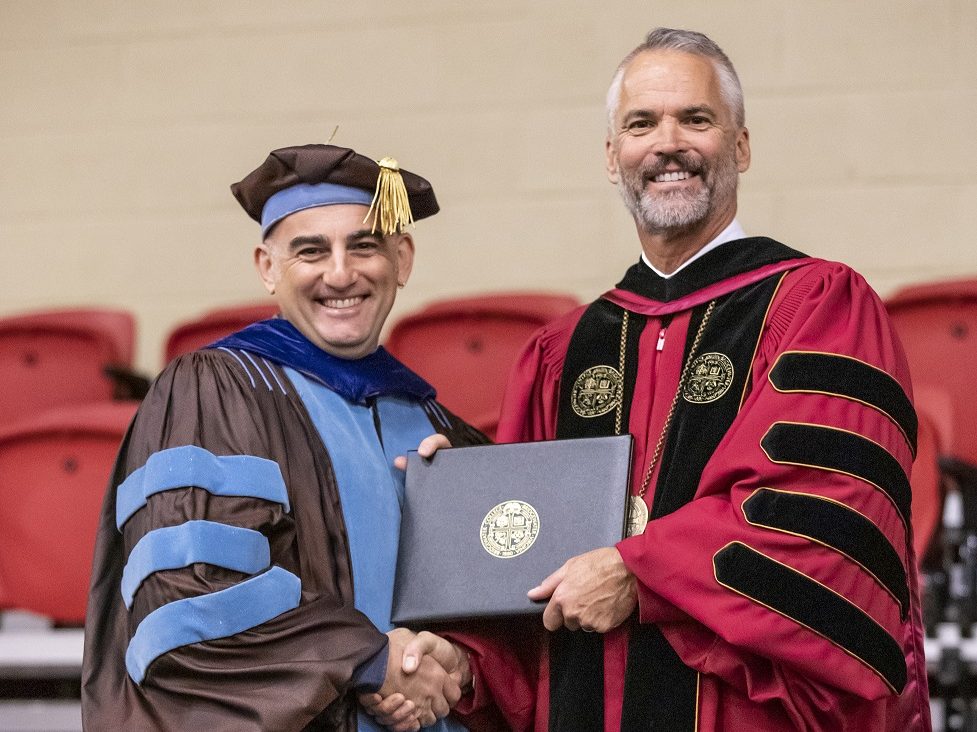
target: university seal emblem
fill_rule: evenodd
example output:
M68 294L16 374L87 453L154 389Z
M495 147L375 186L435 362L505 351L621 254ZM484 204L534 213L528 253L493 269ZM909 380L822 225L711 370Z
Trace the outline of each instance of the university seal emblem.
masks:
M483 548L490 554L498 558L512 558L525 552L532 546L538 535L540 523L537 512L530 504L516 500L510 500L499 504L489 511L481 524L480 537Z
M731 361L725 354L712 352L699 355L690 365L686 383L683 389L683 397L687 402L698 404L713 402L721 398L727 391L732 383L734 376L734 369Z
M571 394L571 405L574 412L582 418L592 418L601 416L615 409L621 402L623 390L623 378L620 372L611 366L599 365L587 369L578 376L573 386Z

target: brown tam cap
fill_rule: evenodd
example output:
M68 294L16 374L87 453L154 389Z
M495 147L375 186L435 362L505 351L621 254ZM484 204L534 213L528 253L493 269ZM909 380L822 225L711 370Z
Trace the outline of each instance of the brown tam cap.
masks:
M282 148L272 151L261 165L239 182L231 185L231 192L251 218L261 223L263 236L276 223L289 214L306 208L343 203L356 203L371 206L371 212L376 211L375 225L386 235L401 230L408 224L437 213L439 209L432 187L426 179L404 170L391 158L383 158L379 162L346 148L322 143Z

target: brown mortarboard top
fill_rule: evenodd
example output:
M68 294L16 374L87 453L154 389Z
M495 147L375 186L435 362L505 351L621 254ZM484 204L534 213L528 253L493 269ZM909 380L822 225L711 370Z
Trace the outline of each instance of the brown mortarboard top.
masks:
M231 185L231 191L250 217L262 224L262 234L266 235L272 226L286 216L304 208L343 203L358 203L373 207L377 210L376 223L385 235L400 230L407 224L435 214L439 209L432 187L426 179L400 168L393 158L383 158L378 162L351 149L327 144L309 144L278 149L271 152L263 163L239 182Z

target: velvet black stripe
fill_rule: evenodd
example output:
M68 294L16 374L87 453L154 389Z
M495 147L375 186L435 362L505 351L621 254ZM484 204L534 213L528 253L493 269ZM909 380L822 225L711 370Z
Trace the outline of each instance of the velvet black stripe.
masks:
M751 524L808 538L833 549L848 557L872 574L899 604L901 617L904 621L908 615L909 591L905 569L896 550L874 523L861 514L839 503L819 496L762 488L753 493L743 504L744 515Z
M768 377L778 392L807 392L833 395L867 404L886 415L902 430L914 454L916 449L918 423L913 405L899 383L886 372L856 359L835 354L808 352L788 352L781 355Z
M550 672L550 707L549 728L550 732L585 732L604 729L604 652L602 635L562 630L550 635L549 648ZM588 307L575 328L566 357L561 378L556 435L560 438L615 435L616 410L590 418L580 416L573 408L573 387L576 380L587 369L601 365L619 369L623 309L605 300L598 300ZM622 432L626 432L636 379L639 341L646 320L645 316L630 313L625 348L625 363L621 420Z
M724 354L733 366L732 381L723 395L713 402L693 403L679 398L663 451L651 511L652 519L666 515L686 504L694 497L703 470L737 414L767 310L783 275L778 274L736 291L718 300L694 356L710 353ZM630 638L625 685L622 730L633 732L650 730L691 731L696 727L697 672L683 663L656 626L639 626ZM705 304L692 311L682 361L687 361L692 342L707 308Z
M725 244L705 254L671 277L663 279L641 261L630 267L617 287L660 302L670 302L698 291L710 285L740 274L754 271L763 266L793 259L803 258L807 256L767 237L748 237Z
M907 669L903 652L896 640L862 610L809 577L768 557L741 543L735 542L721 549L713 558L714 570L720 584L808 628L832 642L876 672L896 693L901 693L907 681Z
M621 727L621 732L694 732L696 725L695 713L698 688L698 674L683 663L657 626L653 624L636 624L629 640L628 656ZM596 731L600 727L590 727Z
M695 357L710 353L724 354L733 366L732 382L721 397L711 402L692 403L681 397L677 402L671 426L664 445L651 513L652 518L658 518L676 510L692 500L698 487L701 474L738 413L742 394L750 375L752 362L768 306L784 274L780 273L719 299L702 335ZM689 325L683 363L688 360L688 353L707 306L703 305L694 309Z
M550 673L549 732L589 732L604 730L604 699L603 646L604 638L603 634L562 629L550 634L549 653Z
M881 446L860 435L829 427L816 425L778 422L773 424L761 441L761 446L772 462L805 466L848 474L877 486L890 498L908 530L910 524L911 492L908 477L897 460Z

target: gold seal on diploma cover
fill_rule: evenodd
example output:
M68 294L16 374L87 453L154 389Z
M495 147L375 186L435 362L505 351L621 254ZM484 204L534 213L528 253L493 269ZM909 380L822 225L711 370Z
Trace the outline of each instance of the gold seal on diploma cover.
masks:
M571 405L574 412L581 417L592 418L601 416L615 409L621 402L623 390L623 378L620 372L611 366L599 365L587 369L578 376L573 386L571 394Z
M689 368L687 381L683 389L683 397L687 402L698 404L713 402L721 398L727 391L732 383L734 376L734 369L731 361L725 354L712 352L700 355L692 363Z
M498 558L512 558L525 552L532 546L538 535L540 523L536 510L528 503L516 500L511 500L499 504L489 511L481 525L480 535L483 548L492 555Z

